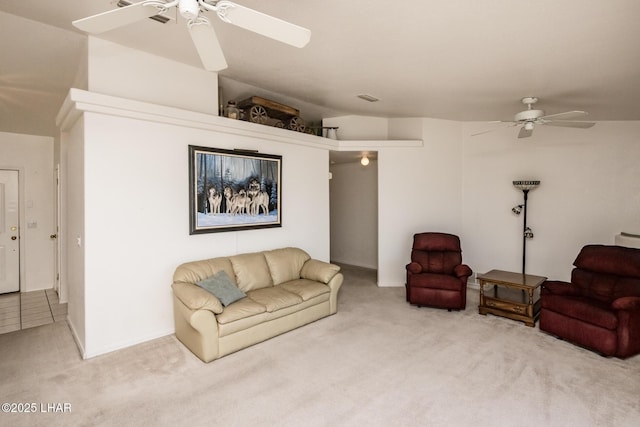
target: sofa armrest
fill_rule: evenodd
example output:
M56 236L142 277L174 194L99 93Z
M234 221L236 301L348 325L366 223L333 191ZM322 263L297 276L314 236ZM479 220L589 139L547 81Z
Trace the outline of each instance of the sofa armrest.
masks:
M612 308L619 310L636 311L636 310L640 311L640 297L636 296L626 296L618 298L612 302Z
M312 259L308 259L304 264L300 272L301 278L320 282L326 284L328 284L335 275L339 273L340 267L334 264Z
M406 265L406 270L411 273L414 274L418 274L422 272L422 267L419 263L415 262L410 262L410 263Z
M569 282L559 281L545 281L542 285L542 294L548 294L570 296L579 296L581 291Z
M465 264L461 264L454 267L454 273L456 277L460 278L464 277L468 277L472 275L472 271L470 267Z
M185 306L192 310L196 310L203 309L208 310L216 314L219 314L223 312L223 308L222 304L218 298L204 289L192 283L182 282L173 282L172 288L175 295Z

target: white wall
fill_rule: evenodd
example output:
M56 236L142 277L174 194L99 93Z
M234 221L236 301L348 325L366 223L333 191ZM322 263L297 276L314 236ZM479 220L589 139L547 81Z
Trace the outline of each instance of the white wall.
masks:
M465 237L462 232L461 210L462 206L462 145L460 137L461 123L434 119L407 119L393 123L391 135L398 135L403 132L411 133L400 136L423 139L425 146L417 148L385 148L380 150L378 155L379 209L378 215L379 231L379 267L378 278L380 286L403 286L405 282L405 265L408 264L414 233L430 231L447 232L460 235L466 252Z
M83 244L85 225L85 186L84 119L80 118L70 130L61 134L60 141L60 160L61 214L61 229L59 233L61 252L61 294L65 295L68 306L68 322L83 355L86 340L85 297L85 254Z
M147 53L122 46L99 38L89 37L88 52L88 89L93 92L153 103L158 105L171 106L216 115L218 114L218 86L217 73L207 72L200 68L189 66Z
M54 281L54 241L49 236L55 232L54 215L54 187L53 152L54 140L50 137L27 135L0 132L0 169L19 169L21 207L20 211L21 245L21 292L26 292L52 288Z
M363 166L359 163L346 163L331 165L330 169L332 176L330 183L330 215L331 233L330 240L332 261L369 268L377 269L378 257L377 243L378 229L377 219L378 205L378 184L377 161L372 159L368 166Z
M521 272L523 216L515 216L511 211L512 206L523 203L523 193L513 187L512 181L520 179L536 179L541 181L540 186L529 193L527 225L533 229L535 237L527 242L527 273L541 275L556 279L568 280L574 259L582 246L589 243L614 244L614 236L622 231L640 233L640 122L598 122L595 127L585 130L538 126L531 138L517 140L517 130L505 129L473 137L469 134L488 128L486 124L470 123L464 125L463 138L464 144L463 213L465 258L476 272L485 272L494 268Z

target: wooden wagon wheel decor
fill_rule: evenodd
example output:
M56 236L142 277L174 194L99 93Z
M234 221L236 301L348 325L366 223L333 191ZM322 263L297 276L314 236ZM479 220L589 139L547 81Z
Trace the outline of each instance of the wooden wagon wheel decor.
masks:
M259 105L255 105L250 108L249 113L249 120L254 123L265 124L267 121L268 115L266 110L263 106Z
M288 123L288 129L300 132L304 132L305 128L305 124L303 119L299 117L295 116L290 119Z
M254 123L283 128L299 132L304 132L306 128L304 120L299 116L300 112L295 108L270 100L257 96L253 96L239 102L238 107L244 111L242 119Z

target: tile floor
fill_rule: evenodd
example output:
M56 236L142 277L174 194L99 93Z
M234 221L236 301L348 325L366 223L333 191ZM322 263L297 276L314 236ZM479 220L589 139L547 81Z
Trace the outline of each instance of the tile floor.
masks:
M67 303L60 304L58 298L57 292L52 289L22 293L18 292L0 295L0 334L33 327L39 326L57 321L64 320L67 315Z

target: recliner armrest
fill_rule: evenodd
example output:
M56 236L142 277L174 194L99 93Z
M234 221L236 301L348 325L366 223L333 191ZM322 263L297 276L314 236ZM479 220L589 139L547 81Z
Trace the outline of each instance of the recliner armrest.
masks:
M618 310L622 310L633 311L640 310L640 297L636 296L626 296L618 298L612 302L612 308Z
M545 281L542 285L542 294L564 295L567 296L580 296L580 290L572 284L568 282L560 281Z
M465 264L461 264L454 267L454 273L458 278L467 277L471 276L473 272L469 266Z
M406 265L406 269L411 273L416 274L418 274L422 272L422 267L419 263L415 262L411 262L410 264Z

